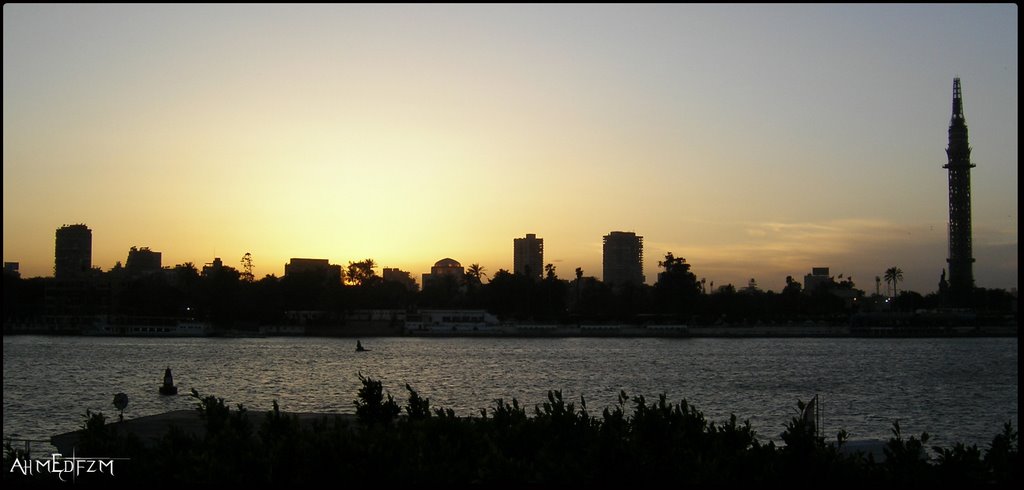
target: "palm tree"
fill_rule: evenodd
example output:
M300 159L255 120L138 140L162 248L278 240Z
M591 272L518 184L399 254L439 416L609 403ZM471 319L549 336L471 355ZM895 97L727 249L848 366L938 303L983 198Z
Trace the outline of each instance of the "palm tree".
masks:
M876 296L880 295L879 289L880 291L880 285L881 279L879 276L875 276L876 288Z
M375 281L377 277L373 269L376 268L376 263L372 258L368 258L359 262L350 261L344 275L347 283L355 285L367 285Z
M474 263L469 266L466 271L466 275L473 281L476 283L481 283L482 278L486 275L485 268L477 263Z
M899 281L903 280L903 273L901 269L895 266L886 270L884 276L887 283L891 283L893 290L893 297L897 296L897 286Z

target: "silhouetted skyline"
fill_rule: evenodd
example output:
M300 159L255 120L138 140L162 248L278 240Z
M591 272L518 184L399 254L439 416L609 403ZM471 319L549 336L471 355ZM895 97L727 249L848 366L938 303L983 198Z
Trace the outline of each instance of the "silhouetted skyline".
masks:
M1005 5L7 5L4 17L4 261L18 262L22 278L52 274L53 230L65 223L86 223L93 231L92 265L109 270L135 244L161 250L165 266L220 257L233 268L250 251L256 276L278 275L291 257L324 258L337 265L372 257L379 265L420 274L442 256L495 271L514 268L507 241L528 231L544 238L544 260L568 278L577 266L588 276L601 276L601 238L611 230L631 230L645 237L643 275L653 278L666 251L685 258L699 277L743 287L752 276L763 289L782 290L786 275L799 277L815 266L852 277L865 291L890 266L902 268L905 288L926 293L936 289L948 252L946 157L950 80L960 76L968 90L971 122L973 269L976 286L1008 289L1017 287L1017 6Z

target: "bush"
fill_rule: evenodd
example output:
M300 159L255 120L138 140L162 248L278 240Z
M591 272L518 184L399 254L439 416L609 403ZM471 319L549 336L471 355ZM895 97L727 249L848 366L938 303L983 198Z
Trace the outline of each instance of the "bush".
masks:
M114 430L102 414L87 413L79 453L131 458L131 463L111 484L178 486L210 483L300 486L329 483L386 485L415 483L429 486L471 484L558 484L611 486L669 482L673 486L895 486L952 485L960 487L1013 485L1019 482L1018 433L1008 421L983 456L976 446L933 447L935 461L928 458L926 433L904 440L897 420L882 463L838 452L846 436L840 431L834 444L827 443L802 416L794 417L782 435L785 445L761 444L749 422L739 423L735 415L722 424L709 423L700 411L686 402L671 403L663 393L655 403L620 392L617 406L604 410L601 417L590 417L583 397L578 404L566 402L559 391L548 391L547 401L534 407L531 417L515 398L509 403L499 399L477 417L456 417L451 409L433 408L407 384L406 417L390 394L385 395L381 382L358 374L363 385L355 402L358 423L350 426L339 416L301 425L296 417L282 413L276 401L255 430L242 404L233 410L221 399L192 392L207 430L199 437L172 427L162 439L148 446ZM18 452L5 445L5 463Z

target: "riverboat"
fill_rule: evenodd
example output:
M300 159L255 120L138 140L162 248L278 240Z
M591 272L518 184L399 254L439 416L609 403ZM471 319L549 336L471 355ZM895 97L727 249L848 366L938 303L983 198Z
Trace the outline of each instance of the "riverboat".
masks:
M192 320L183 320L173 321L146 319L135 319L131 320L113 322L107 321L100 321L82 328L81 335L94 336L129 336L152 337L201 337L213 335L213 327L207 322Z

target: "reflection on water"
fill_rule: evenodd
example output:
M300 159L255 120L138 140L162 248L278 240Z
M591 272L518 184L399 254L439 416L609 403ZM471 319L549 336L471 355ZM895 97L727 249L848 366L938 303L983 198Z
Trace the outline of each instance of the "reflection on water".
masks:
M517 399L528 408L544 401L548 389L562 390L564 399L578 403L584 395L590 414L599 416L602 408L615 404L620 390L654 400L663 392L674 402L684 398L713 421L725 421L731 413L749 421L763 440L776 439L796 410L796 401L822 396L826 433L831 438L842 427L854 438L888 439L892 421L899 418L905 435L930 432L934 444L947 445L959 440L985 447L1008 419L1017 424L1017 338L926 339L708 339L362 338L369 352L356 353L354 339L312 338L227 339L223 338L117 338L17 336L4 338L3 436L40 439L79 428L87 408L114 416L113 395L122 391L130 397L125 419L195 406L188 394L192 388L255 411L269 410L274 399L287 411L353 413L360 373L383 381L385 388L404 404L407 382L436 407L452 408L459 415L477 415L496 399ZM180 396L160 396L157 391L166 367L171 366Z

